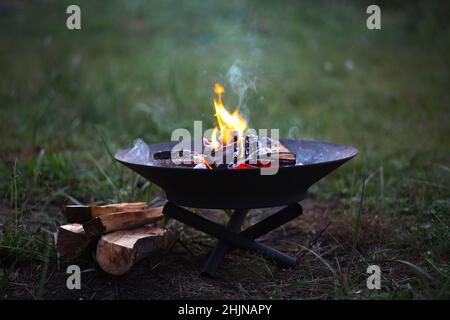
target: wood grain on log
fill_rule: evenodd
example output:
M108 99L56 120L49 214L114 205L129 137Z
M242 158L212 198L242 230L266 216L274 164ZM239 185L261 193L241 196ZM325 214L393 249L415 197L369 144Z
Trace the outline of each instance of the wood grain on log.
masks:
M72 205L66 206L64 213L69 223L83 223L88 221L94 218L102 215L109 214L116 212L122 212L142 210L148 207L148 204L144 202L138 202L134 203L124 203L105 205L98 206L78 205Z
M130 230L122 230L107 234L102 236L97 245L96 258L98 263L103 270L108 273L114 275L121 275L130 270L135 263L145 257L159 249L167 247L168 241L168 231L159 227L149 226L145 226Z
M118 212L99 216L83 224L83 227L88 237L95 237L107 233L119 230L135 228L147 224L161 220L163 217L162 211L163 207L156 207L152 208L148 208L144 210L124 212Z
M94 241L94 239L88 237L86 234L82 225L77 223L60 226L58 231L56 247L57 251L65 257L69 259L72 259L80 256L91 246Z

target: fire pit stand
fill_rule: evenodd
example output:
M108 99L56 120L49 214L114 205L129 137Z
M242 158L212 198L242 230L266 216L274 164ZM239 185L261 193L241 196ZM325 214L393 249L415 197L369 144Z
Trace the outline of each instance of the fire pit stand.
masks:
M245 209L235 210L230 218L226 227L195 214L171 202L167 202L164 207L163 214L197 229L218 239L216 246L210 255L202 271L202 275L211 277L214 276L226 253L234 248L238 248L263 255L265 257L274 260L281 267L286 268L293 267L298 261L294 258L258 242L254 241L259 237L292 220L302 214L302 207L297 203L289 205L276 213L246 229L240 232L240 228L249 210Z
M280 166L276 174L270 175L262 174L262 169L218 169L209 170L163 164L154 158L155 154L162 152L169 152L180 142L175 142L147 145L149 155L144 158L134 156L133 149L117 151L115 159L163 189L168 201L163 210L164 215L171 217L212 236L219 240L203 269L203 274L213 276L225 254L233 248L238 248L257 253L275 261L282 267L291 267L295 265L296 259L255 241L259 237L295 218L302 213L302 208L298 203L306 197L308 189L315 183L357 155L357 150L350 146L317 141L297 140L280 140L281 144L295 156L296 161L295 165ZM277 207L287 206L278 212L241 232L240 227L249 208ZM226 227L184 209L185 208L235 209Z

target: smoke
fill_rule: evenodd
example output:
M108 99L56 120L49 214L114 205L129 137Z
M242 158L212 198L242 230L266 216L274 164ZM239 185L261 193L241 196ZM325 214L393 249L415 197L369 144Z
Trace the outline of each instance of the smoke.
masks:
M250 111L247 104L248 96L248 91L251 90L256 91L256 76L252 76L244 75L239 66L240 62L236 61L227 71L227 79L233 91L238 97L238 104L237 108L243 112L247 117L250 116Z
M298 126L294 126L290 128L288 132L288 137L289 139L298 140L300 136L300 130Z
M292 126L290 128L288 132L288 139L290 139L297 140L301 138L302 134L303 131L304 133L304 125L302 119L298 117L297 117L291 120L291 122Z

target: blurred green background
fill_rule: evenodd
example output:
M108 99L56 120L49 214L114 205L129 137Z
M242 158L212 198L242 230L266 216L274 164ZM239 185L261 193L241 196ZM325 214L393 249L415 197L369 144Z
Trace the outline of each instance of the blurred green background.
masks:
M357 161L369 172L394 161L399 167L411 160L432 170L434 164L449 164L449 43L448 2L382 1L382 30L367 30L366 25L368 1L314 1L273 3L269 1L192 1L185 3L174 1L80 1L82 30L70 32L66 27L68 1L1 1L0 87L1 123L0 129L3 191L9 187L8 174L15 159L28 160L45 151L44 158L65 167L55 181L48 181L51 190L71 184L69 191L84 200L87 195L104 197L90 190L78 190L80 179L91 179L87 166L95 166L85 157L88 152L98 161L105 155L101 132L112 150L129 146L139 136L149 143L168 141L173 129L181 127L192 128L194 120L203 120L206 127L214 124L212 101L214 82L224 83L226 91L224 98L228 108L237 106L238 100L228 81L227 72L234 65L240 68L244 80L255 85L247 91L243 111L252 128L280 128L282 137L323 140L354 145L361 151ZM48 172L39 174L44 180L58 173L49 164Z
M203 120L209 127L214 124L212 101L214 83L221 82L225 87L224 101L229 108L238 104L238 96L231 88L227 74L232 65L238 66L245 80L255 85L247 91L242 111L253 128L280 128L282 138L315 139L353 145L361 151L357 159L314 187L310 196L319 199L341 199L345 207L357 201L361 182L366 179L367 213L386 217L415 217L411 230L419 255L429 250L436 261L446 263L449 254L450 168L450 95L449 91L450 49L449 1L380 1L382 30L367 30L366 25L368 1L106 1L75 1L81 8L81 30L69 31L66 27L66 7L74 1L1 1L0 5L0 169L1 219L4 241L20 227L28 230L30 217L37 217L48 224L49 233L65 220L57 213L64 203L83 203L146 200L163 196L161 191L115 164L109 154L120 148L129 147L139 137L150 143L168 141L173 128L193 128L193 120Z

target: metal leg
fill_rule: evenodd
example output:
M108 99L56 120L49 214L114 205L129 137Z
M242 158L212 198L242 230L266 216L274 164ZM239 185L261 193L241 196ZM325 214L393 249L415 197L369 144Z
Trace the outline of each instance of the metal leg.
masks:
M240 233L247 238L252 239L256 239L269 232L292 220L296 218L302 214L302 207L297 203L288 206L277 212L265 219L255 224L244 231Z
M292 204L275 213L269 217L255 224L244 231L240 233L247 238L254 240L267 233L296 218L302 214L302 207L298 204ZM236 248L231 247L224 242L219 240L216 246L210 255L203 269L201 274L208 277L213 277L217 271L218 268L223 260L226 253L231 251ZM227 225L227 229L234 232L238 231L246 216L248 210L244 212L240 211L236 211L230 219Z
M283 225L284 224L298 217L303 213L302 208L299 204L292 204L275 213L267 218L253 225L239 234L245 237L254 240ZM224 254L233 250L237 248L235 248L228 246L227 250Z
M203 268L201 274L208 277L213 277L217 270L219 266L222 262L226 253L230 248L228 244L222 240L218 240L216 245ZM239 233L242 224L249 210L236 210L233 214L227 224L227 228L230 232Z
M199 230L226 242L227 243L232 246L244 249L249 251L258 253L266 257L274 260L282 267L293 267L296 263L296 259L289 256L269 247L249 239L239 234L232 233L223 226L212 222L200 216L194 214L169 202L167 202L163 209L163 213L168 216L178 220L184 223L192 226Z

